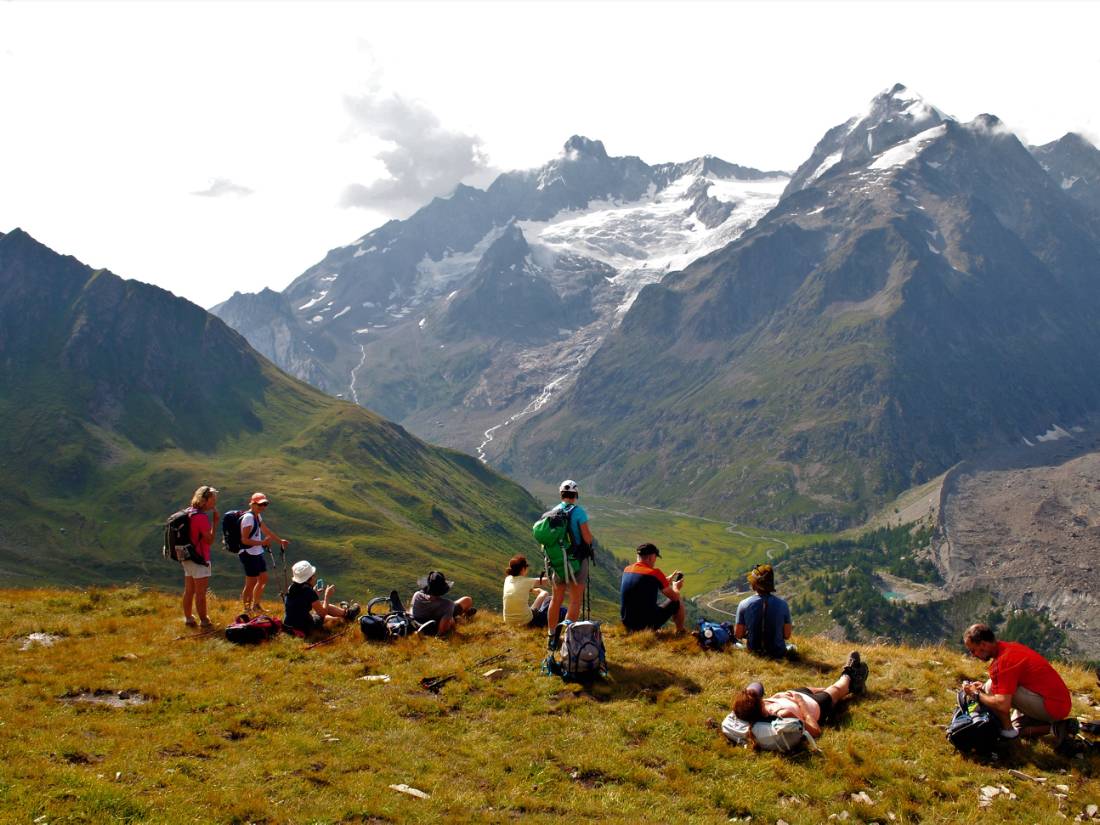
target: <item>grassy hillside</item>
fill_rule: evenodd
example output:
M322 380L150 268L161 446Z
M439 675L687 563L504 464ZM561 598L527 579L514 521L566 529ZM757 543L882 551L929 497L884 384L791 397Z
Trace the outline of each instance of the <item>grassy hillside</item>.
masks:
M443 569L461 591L498 600L505 562L513 553L533 549L529 526L539 513L538 503L521 488L462 453L430 446L364 408L330 397L286 375L252 350L241 336L198 307L157 288L115 276L54 252L19 230L0 236L0 421L0 486L0 570L9 586L137 582L180 586L181 570L160 557L161 534L166 516L186 505L200 483L220 488L220 511L243 506L252 490L264 490L273 500L266 518L278 533L291 540L286 562L309 557L343 597L361 597L395 588L406 591L429 569ZM215 550L213 590L225 594L240 589L243 574L237 558ZM607 576L600 574L596 598L607 598L612 589ZM268 592L269 602L282 586L281 568Z
M257 648L236 648L218 637L173 641L180 631L171 599L154 591L130 589L0 591L0 681L0 797L6 822L290 823L576 821L713 823L729 821L823 823L835 815L855 822L1014 823L1056 822L1100 801L1097 758L1066 759L1042 743L1017 745L994 763L965 760L948 747L942 733L958 680L979 675L984 667L953 648L863 647L871 672L868 690L819 741L823 754L786 757L734 748L717 731L735 688L758 676L770 690L829 681L849 648L818 637L797 637L804 659L797 663L765 662L740 653L702 653L691 640L607 632L612 681L587 692L538 674L542 634L506 630L492 614L481 614L452 641L414 638L390 645L366 645L354 631L312 651L287 636ZM133 690L148 696L148 703L122 708L62 701L68 693ZM1100 698L1093 672L1060 666L1075 696L1074 712L1089 713ZM19 649L32 631L62 634L54 646ZM998 796L988 810L979 806L980 788L1003 785L1018 797ZM459 674L435 695L419 687L421 677ZM401 782L425 791L430 799L413 798L388 788ZM493 665L506 671L498 682L480 675ZM388 684L362 681L367 674L390 675ZM1015 778L1010 769L1047 780L1042 783ZM218 603L215 615L227 617L232 604ZM503 653L494 664L475 664Z

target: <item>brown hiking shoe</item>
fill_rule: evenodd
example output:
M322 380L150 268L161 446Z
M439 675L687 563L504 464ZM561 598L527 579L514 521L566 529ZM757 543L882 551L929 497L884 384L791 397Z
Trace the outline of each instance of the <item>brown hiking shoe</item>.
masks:
M1076 718L1067 718L1055 722L1051 724L1051 732L1054 738L1053 747L1056 749L1060 749L1076 736L1080 728L1080 724Z

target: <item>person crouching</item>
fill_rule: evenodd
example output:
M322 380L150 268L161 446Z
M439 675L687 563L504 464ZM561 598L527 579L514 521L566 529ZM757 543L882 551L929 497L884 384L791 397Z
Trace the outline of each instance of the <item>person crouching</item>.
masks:
M323 597L316 592L317 570L309 561L301 560L292 566L292 583L287 591L283 626L310 636L333 625L351 621L359 614L360 608L358 604L339 605L329 604L329 599L336 586L330 584L325 587Z

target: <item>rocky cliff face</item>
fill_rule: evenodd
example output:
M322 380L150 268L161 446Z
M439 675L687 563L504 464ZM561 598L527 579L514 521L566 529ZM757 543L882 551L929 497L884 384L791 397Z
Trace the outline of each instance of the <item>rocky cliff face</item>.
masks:
M1032 434L1026 442L959 465L947 477L940 517L943 537L937 549L937 561L951 593L960 593L983 588L1009 607L1045 611L1054 623L1064 629L1086 658L1100 658L1100 429L1094 423L1081 427L1066 428L1055 425L1045 432Z

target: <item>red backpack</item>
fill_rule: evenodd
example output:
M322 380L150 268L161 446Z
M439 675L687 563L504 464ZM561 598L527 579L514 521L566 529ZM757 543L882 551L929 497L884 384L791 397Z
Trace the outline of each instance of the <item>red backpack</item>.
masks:
M282 622L274 617L263 615L250 619L247 614L240 614L234 622L225 629L225 635L227 640L236 644L256 644L278 635L283 629Z

